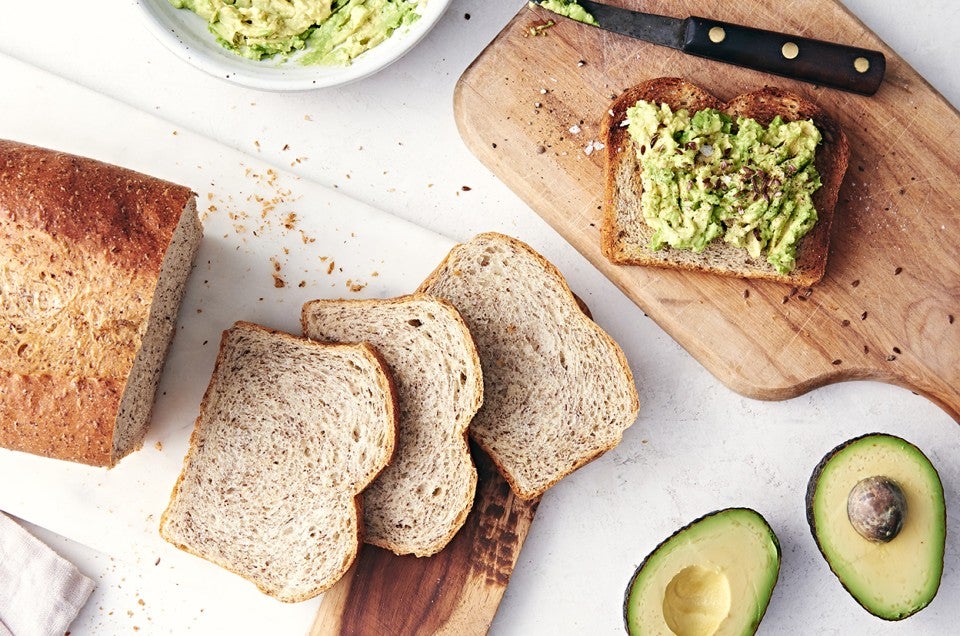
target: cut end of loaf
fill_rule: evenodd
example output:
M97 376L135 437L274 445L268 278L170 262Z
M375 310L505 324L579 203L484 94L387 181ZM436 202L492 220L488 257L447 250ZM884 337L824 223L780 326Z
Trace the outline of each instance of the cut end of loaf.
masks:
M216 365L203 401L184 466L160 525L161 535L171 543L250 580L265 593L285 602L301 601L320 594L342 577L356 557L360 538L359 495L390 461L396 438L396 411L394 390L383 364L369 345L324 345L241 321L224 333Z
M204 232L198 217L195 198L191 197L183 211L161 265L159 278L140 346L127 379L117 416L112 446L112 464L141 446L149 425L156 392L162 373L165 359L174 335L178 313L195 257Z

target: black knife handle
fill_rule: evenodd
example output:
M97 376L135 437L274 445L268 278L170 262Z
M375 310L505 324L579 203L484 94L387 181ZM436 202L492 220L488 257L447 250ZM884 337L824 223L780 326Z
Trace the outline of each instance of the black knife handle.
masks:
M779 75L867 95L873 95L879 87L885 73L885 58L880 52L727 23L694 16L687 19L683 51L691 54Z

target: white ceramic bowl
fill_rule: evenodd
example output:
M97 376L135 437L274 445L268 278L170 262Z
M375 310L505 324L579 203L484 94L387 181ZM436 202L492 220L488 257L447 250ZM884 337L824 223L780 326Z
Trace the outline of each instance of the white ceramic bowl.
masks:
M410 25L396 30L390 38L359 56L348 66L303 66L294 59L284 61L272 60L253 61L242 57L219 45L207 28L206 22L190 10L174 8L167 0L136 0L147 28L172 52L196 67L214 76L248 87L277 91L298 91L340 85L366 77L384 68L401 57L421 40L440 18L451 0L427 0L420 8L421 17Z

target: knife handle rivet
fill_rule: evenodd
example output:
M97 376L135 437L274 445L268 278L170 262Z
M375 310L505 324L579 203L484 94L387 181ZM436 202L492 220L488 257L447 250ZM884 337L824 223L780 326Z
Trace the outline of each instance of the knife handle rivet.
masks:
M708 32L708 36L711 42L715 43L719 43L723 41L726 36L725 31L722 27L714 26Z
M857 72L861 73L865 73L869 70L870 66L869 60L864 57L859 57L854 60L854 67Z
M781 47L781 52L784 58L789 59L794 59L798 56L799 52L799 48L797 44L793 42L787 42Z

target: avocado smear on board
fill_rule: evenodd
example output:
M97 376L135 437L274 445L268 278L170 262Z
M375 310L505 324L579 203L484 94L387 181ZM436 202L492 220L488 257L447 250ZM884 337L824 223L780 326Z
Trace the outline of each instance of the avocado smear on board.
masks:
M189 9L207 21L209 29L220 44L244 57L259 60L279 55L285 57L304 50L298 61L306 65L347 65L356 57L387 39L399 27L414 22L419 16L416 10L424 0L169 0L174 7Z
M811 197L822 183L814 164L814 154L822 135L811 120L785 122L778 116L765 127L752 118L733 118L715 109L704 109L691 116L685 108L675 112L667 105L640 101L627 111L628 132L635 142L641 167L642 196L641 204L644 220L654 231L650 245L655 251L666 246L700 252L716 238L745 249L753 259L765 254L766 259L779 273L787 273L795 267L797 242L812 229L818 218Z
M593 16L574 0L543 0L531 4L537 4L553 12L584 23L596 26L599 25Z

